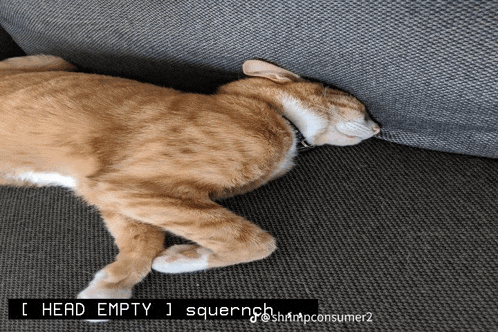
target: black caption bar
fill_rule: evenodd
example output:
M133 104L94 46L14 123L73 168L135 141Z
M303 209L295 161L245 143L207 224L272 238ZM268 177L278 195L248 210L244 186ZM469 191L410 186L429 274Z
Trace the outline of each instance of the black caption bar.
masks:
M103 320L116 319L192 319L203 320L226 319L255 319L262 315L274 315L278 314L299 313L312 315L318 313L318 299L312 299L186 299L154 299L150 300L138 299L121 300L103 299L83 299L79 300L55 299L9 299L9 319L82 319L94 320L99 319Z

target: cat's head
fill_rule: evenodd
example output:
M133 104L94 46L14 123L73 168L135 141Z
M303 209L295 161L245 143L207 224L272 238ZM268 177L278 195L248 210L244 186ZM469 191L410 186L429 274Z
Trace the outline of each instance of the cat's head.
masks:
M274 97L281 103L284 115L298 127L308 142L314 145L320 145L327 144L343 146L356 144L379 133L380 126L370 119L363 104L355 98L347 93L326 87L322 84L306 81L296 74L272 64L258 60L247 60L242 67L245 75L265 78L277 84L278 89Z

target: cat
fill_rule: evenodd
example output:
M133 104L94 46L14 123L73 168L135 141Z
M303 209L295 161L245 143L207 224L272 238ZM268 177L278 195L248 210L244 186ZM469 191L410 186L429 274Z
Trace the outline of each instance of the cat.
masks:
M378 133L381 127L368 116L364 104L347 93L307 81L294 73L262 60L248 60L241 66L246 77L221 86L215 94L207 95L188 93L122 78L77 72L74 65L56 56L36 55L8 59L0 62L0 173L3 185L60 185L70 188L87 202L98 209L119 250L114 262L97 272L88 286L78 294L77 298L131 298L133 286L138 283L153 269L165 273L182 273L260 260L270 255L276 248L275 238L256 225L215 203L218 199L248 192L284 174L291 169L298 145L297 130L304 136L307 145L354 145ZM195 242L164 248L165 232L170 232Z

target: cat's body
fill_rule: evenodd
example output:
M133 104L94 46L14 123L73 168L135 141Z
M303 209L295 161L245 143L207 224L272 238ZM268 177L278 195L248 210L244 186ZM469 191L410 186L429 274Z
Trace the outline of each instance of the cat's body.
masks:
M294 122L311 144L352 145L377 133L380 128L366 115L364 106L354 98L344 93L302 80L296 75L260 61L246 62L244 72L251 76L261 76L241 80L222 86L215 95L191 94L119 78L71 72L72 66L60 58L47 56L31 56L0 61L0 172L6 184L20 184L27 181L44 185L57 184L70 187L88 202L98 208L120 251L115 261L100 271L88 287L78 295L82 298L131 297L131 288L153 268L164 273L186 272L262 259L275 250L275 241L272 236L250 222L218 205L213 199L235 195L254 189L283 174L291 168L297 142L293 128L282 115ZM189 239L199 245L177 245L164 250L165 230Z

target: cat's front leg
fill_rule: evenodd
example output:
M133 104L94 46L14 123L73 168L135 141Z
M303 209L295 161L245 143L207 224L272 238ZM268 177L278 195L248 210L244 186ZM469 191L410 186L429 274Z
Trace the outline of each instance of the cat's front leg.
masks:
M108 265L98 272L97 272L87 288L78 294L78 298L84 299L97 298L130 298L132 294L132 287L139 282L150 272L153 259L164 249L164 241L165 233L156 227L133 220L115 212L107 211L102 211L102 216L118 247L119 253L114 262Z

